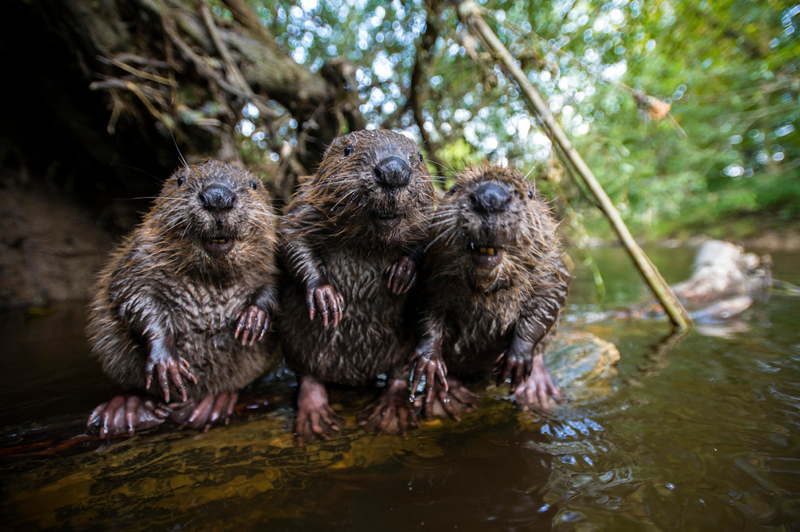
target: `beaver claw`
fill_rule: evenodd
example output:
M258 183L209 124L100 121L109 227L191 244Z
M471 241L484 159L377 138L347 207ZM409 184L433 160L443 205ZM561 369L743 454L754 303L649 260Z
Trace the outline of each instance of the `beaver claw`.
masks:
M307 296L307 301L310 319L313 320L318 310L323 320L323 325L326 327L331 320L336 327L343 316L343 305L344 299L331 285L325 282L308 289Z
M171 411L170 418L179 424L179 431L187 427L205 432L209 430L213 424L218 423L228 424L238 398L238 392L234 391L207 396L201 402L193 401L168 405Z
M423 406L424 419L429 420L435 417L440 418L448 417L460 423L461 415L476 410L481 400L479 396L469 390L453 377L446 377L447 389L438 382L434 382L429 394L427 394L423 404L419 398L415 402L416 407Z
M297 444L302 447L305 443L311 443L316 437L327 441L332 431L338 431L345 426L345 421L328 403L328 397L324 384L313 377L308 375L301 378L298 402L298 410L295 425L295 432Z
M532 343L522 340L517 337L512 342L510 347L496 359L494 370L499 372L496 384L499 386L511 375L511 391L513 392L531 375L533 362L531 354L533 347Z
M418 427L416 416L409 401L407 383L401 379L393 379L387 383L386 389L382 395L359 414L358 424L368 430L391 434L405 434L408 429Z
M252 305L237 314L238 322L234 336L236 340L243 331L241 342L243 346L248 344L252 346L256 340L261 340L268 329L268 317L267 312L255 305Z
M164 395L165 403L169 403L170 395L170 379L174 386L178 389L184 402L187 400L186 385L183 380L183 376L196 384L198 379L191 373L189 364L184 358L171 355L160 354L156 351L152 351L148 358L145 370L146 378L145 389L149 390L152 383L152 375L155 370L157 373L159 385Z
M447 368L442 358L441 351L441 338L423 339L418 345L415 351L409 356L404 369L408 369L414 366L412 384L411 388L412 392L416 391L424 374L426 381L426 388L425 401L428 402L433 399L434 381L438 379L445 392L448 391L448 385L446 377L447 373Z
M517 405L521 410L526 412L532 409L547 410L550 396L554 396L557 400L561 398L561 392L559 387L554 381L551 375L544 364L544 359L542 355L538 355L533 358L532 373L515 391L515 397Z
M406 293L413 285L417 276L417 267L415 262L407 256L403 256L396 262L389 266L388 271L388 280L387 287L395 294L400 295Z
M99 435L102 438L126 433L132 437L136 430L144 430L163 423L168 416L168 412L158 406L150 399L144 399L137 395L120 395L94 409L87 422L87 427L99 426Z

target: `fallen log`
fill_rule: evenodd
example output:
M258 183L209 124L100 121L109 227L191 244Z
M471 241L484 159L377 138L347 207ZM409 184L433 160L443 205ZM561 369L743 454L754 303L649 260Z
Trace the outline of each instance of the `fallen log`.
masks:
M770 256L746 252L743 247L729 242L714 240L709 240L702 244L695 257L692 276L687 280L672 286L672 290L689 312L693 321L710 321L727 320L742 313L752 305L755 296L773 286L772 269L772 260ZM591 322L613 317L621 320L657 317L664 314L663 308L653 300L630 308L619 309L609 314L593 315Z

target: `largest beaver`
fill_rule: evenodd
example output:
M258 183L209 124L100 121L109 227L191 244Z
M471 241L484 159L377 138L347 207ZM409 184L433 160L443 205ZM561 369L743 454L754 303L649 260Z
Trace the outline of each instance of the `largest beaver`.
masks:
M407 398L407 385L400 366L415 344L405 314L408 289L413 280L427 237L435 192L422 157L415 143L400 134L382 130L354 132L335 140L328 149L315 176L303 185L279 224L283 261L292 278L281 293L282 316L279 325L280 341L288 364L297 373L300 384L297 418L295 428L299 443L342 426L342 421L329 405L324 383L361 385L381 374L388 374L387 391L371 412L373 417L384 414L380 428L385 430L390 422L398 419L401 431L414 422Z
M426 256L426 283L422 300L424 306L423 337L411 360L416 362L414 385L426 374L426 414L457 416L475 405L476 398L453 377L487 375L497 363L499 372L498 384L510 375L518 406L524 410L533 407L546 407L549 396L560 393L544 364L543 353L554 331L567 294L570 277L564 265L555 232L556 225L547 207L539 198L532 185L516 170L484 165L465 170L441 202L432 225L430 248Z
M260 375L267 368L269 351L261 340L276 303L274 247L276 239L269 197L260 180L245 170L211 161L179 170L167 180L151 211L145 217L142 223L123 243L100 274L88 328L93 353L109 376L128 390L148 391L168 401L180 396L185 403L172 416L199 429L231 414L239 389ZM135 395L119 396L94 410L88 425L100 424L101 436L148 427L163 420L167 410L155 407L154 401ZM155 376L159 390L153 388Z

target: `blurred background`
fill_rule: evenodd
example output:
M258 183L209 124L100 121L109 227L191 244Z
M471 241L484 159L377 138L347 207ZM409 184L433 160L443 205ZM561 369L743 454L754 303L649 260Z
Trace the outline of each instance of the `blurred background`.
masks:
M0 307L45 306L56 300L88 298L94 273L113 243L135 225L162 183L186 158L190 163L209 158L241 163L262 177L280 208L292 196L298 177L313 173L327 144L335 137L356 129L388 128L402 131L420 143L432 173L446 181L465 165L484 159L521 168L552 201L575 259L591 263L591 246L614 238L593 200L559 161L551 142L505 72L458 17L457 2L344 0L285 2L262 0L11 0L0 23L0 49L6 60L5 107L0 125L0 222L2 226L0 269ZM647 241L684 240L698 234L757 243L762 247L800 247L800 135L794 123L800 118L800 40L797 35L800 5L793 2L724 0L500 1L482 1L483 15L540 92L637 237Z

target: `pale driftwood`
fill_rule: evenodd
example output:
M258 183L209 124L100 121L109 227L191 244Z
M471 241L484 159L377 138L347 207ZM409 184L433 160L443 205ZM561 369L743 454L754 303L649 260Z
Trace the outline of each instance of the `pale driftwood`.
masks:
M696 306L726 297L747 295L772 284L771 269L772 263L768 255L761 257L753 253L746 253L743 247L725 241L709 240L700 247L695 258L692 277L688 280L673 286L673 292L688 306Z
M740 314L749 308L757 295L771 288L775 283L771 275L772 261L769 255L759 256L753 253L748 253L740 246L727 242L715 240L710 240L702 244L697 253L694 263L692 276L687 280L672 286L672 290L690 312L692 320L712 323L728 320ZM657 317L663 314L663 308L654 301L650 301L631 307L588 315L572 320L572 324L583 324L610 319L636 319Z

